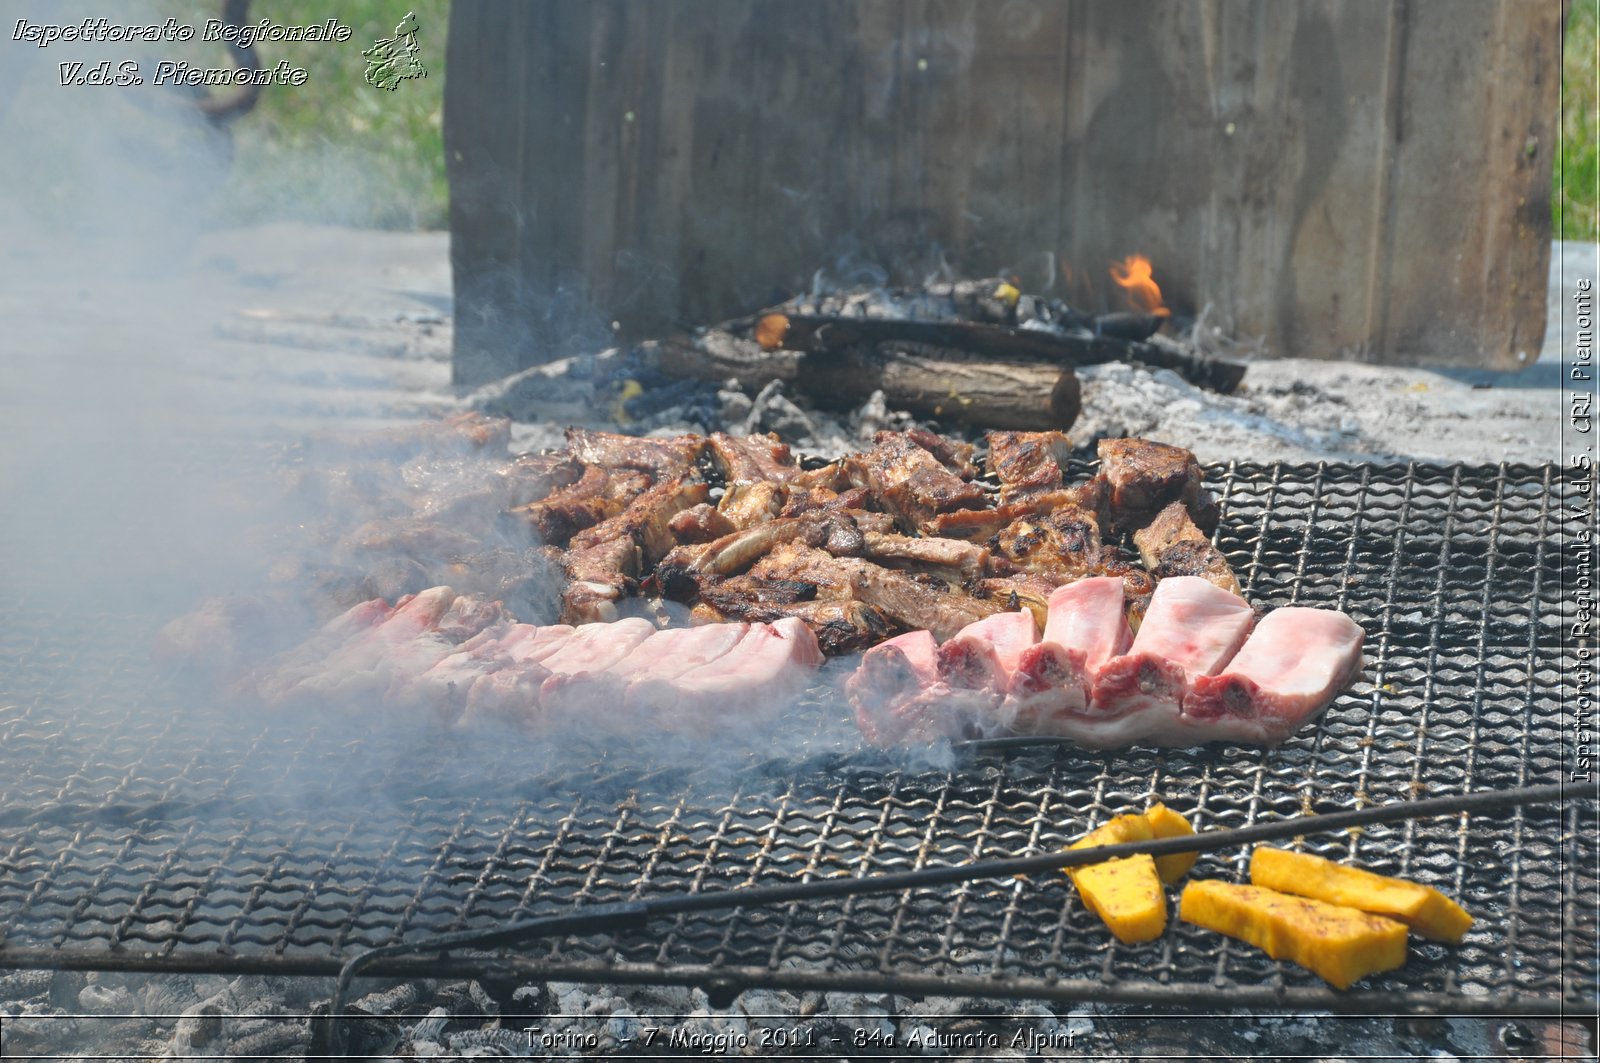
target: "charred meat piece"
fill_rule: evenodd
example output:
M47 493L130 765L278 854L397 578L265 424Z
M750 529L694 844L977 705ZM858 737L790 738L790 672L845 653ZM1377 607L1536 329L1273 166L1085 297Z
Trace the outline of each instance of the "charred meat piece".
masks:
M989 450L988 468L1001 482L1001 504L1037 493L1060 490L1063 485L1063 466L1070 457L1071 441L1060 431L994 431L987 434Z
M877 644L896 630L896 625L879 611L862 603L847 599L815 600L817 585L791 581L767 580L745 575L707 589L701 605L713 610L723 621L736 619L753 623L771 623L786 617L798 619L811 629L824 653L833 656L856 652Z
M621 513L575 535L563 560L570 582L563 594L563 622L578 623L617 619L616 603L633 584L673 548L674 541L669 522L681 511L706 501L708 486L687 474L644 491Z
M683 436L663 440L646 438L573 427L566 430L569 453L580 462L614 471L628 469L645 472L655 479L675 478L691 472L707 446L707 439L697 436Z
M726 484L726 490L717 507L728 523L737 529L772 519L781 513L788 496L785 482L800 473L793 463L788 446L771 437L751 436L741 440L724 433L715 433L709 439L709 454L721 471Z
M1227 739L1258 744L1274 744L1283 740L1325 709L1337 695L1352 683L1361 670L1363 630L1348 616L1338 611L1288 606L1266 614L1221 675L1198 677L1183 704L1183 721L1200 742Z
M669 523L670 530L680 544L703 544L739 530L710 503L700 503L676 514Z
M704 544L679 546L669 551L656 568L655 579L662 593L675 600L689 601L704 582L742 573L780 544L792 541L804 534L808 522L797 518L787 518L768 522L734 532Z
M583 466L566 452L519 455L498 472L505 495L507 508L524 505L546 498L552 491L575 484L583 473Z
M1197 502L1204 475L1192 452L1183 448L1138 438L1102 439L1098 445L1102 473L1110 488L1110 508L1115 527L1129 529L1141 527L1162 508L1175 500L1189 506Z
M787 498L787 491L784 484L763 480L730 482L717 506L718 511L727 523L734 528L741 528L771 520L782 512Z
M877 433L873 439L877 444L900 436L926 450L955 475L963 479L972 479L979 472L973 461L975 447L967 443L943 437L924 428L916 427L901 433L886 431Z
M1127 653L1104 663L1095 678L1093 700L1096 713L1121 715L1150 709L1164 717L1175 717L1195 678L1220 673L1244 642L1256 615L1246 601L1198 577L1176 576L1159 582L1139 631Z
M597 465L589 465L577 482L542 500L511 510L530 522L544 543L554 546L564 546L577 533L622 512L632 499L650 487L652 480L647 474L627 469L612 471Z
M888 566L944 570L951 582L964 583L984 578L989 572L990 552L987 548L961 540L936 537L914 537L870 531L862 534L860 548L852 550L836 550L831 544L826 547L834 554L858 554Z
M870 451L844 460L854 485L868 488L885 509L895 515L905 531L917 531L937 514L980 507L986 500L980 487L955 475L932 454L903 433L880 433L876 444Z
M1081 489L1064 489L1041 492L1027 497L1017 497L996 507L957 510L935 516L922 528L925 534L972 540L987 540L1018 520L1046 515L1061 507L1085 508L1093 514L1094 508L1079 506Z
M1026 572L980 579L969 585L973 596L994 604L1004 611L1028 610L1041 628L1048 618L1048 602L1059 581L1046 576Z
M990 539L989 546L994 554L1022 571L1034 573L1056 579L1057 585L1100 573L1103 550L1098 527L1092 515L1072 507L1062 507L1046 515L1024 517L1011 523Z
M1241 594L1239 583L1225 557L1196 525L1182 502L1173 502L1163 509L1150 524L1133 534L1133 538L1148 571L1159 580L1174 576L1198 576L1235 595Z
M784 482L800 474L789 447L774 436L751 435L741 439L722 432L712 433L708 440L710 454L728 483L765 481Z
M976 600L967 595L935 589L905 574L884 568L864 559L833 557L821 551L809 550L792 572L847 581L854 599L872 607L905 628L930 630L939 639L949 638L971 623L999 611L993 604Z

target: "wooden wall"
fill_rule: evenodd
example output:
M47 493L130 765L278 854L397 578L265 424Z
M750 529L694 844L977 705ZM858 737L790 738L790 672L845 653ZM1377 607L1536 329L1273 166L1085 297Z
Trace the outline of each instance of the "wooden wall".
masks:
M1282 355L1514 367L1537 356L1544 325L1551 169L1560 71L1560 5L1536 0L475 0L452 5L445 117L457 307L457 381L471 384L582 348L733 316L810 287L816 276L914 282L945 266L960 276L1019 270L1032 291L1051 283L1078 304L1111 303L1106 265L1130 251L1148 254L1172 305L1191 312L1209 304L1219 320Z

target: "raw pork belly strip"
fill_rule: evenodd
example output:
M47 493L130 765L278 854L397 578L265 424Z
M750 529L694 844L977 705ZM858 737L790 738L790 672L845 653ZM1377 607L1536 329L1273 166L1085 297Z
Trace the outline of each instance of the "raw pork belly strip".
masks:
M788 616L770 624L753 624L733 648L716 659L648 688L648 706L670 714L672 722L693 730L697 725L734 726L762 721L798 692L824 659L813 632L801 620ZM643 689L636 700L631 686L629 704L645 705Z
M1363 631L1350 617L1338 611L1289 606L1267 614L1223 673L1196 679L1182 709L1185 726L1212 739L1225 738L1254 743L1278 743L1320 713L1361 672Z
M1126 618L1124 581L1120 577L1106 576L1080 580L1055 589L1049 597L1047 620L1041 641L1022 653L1011 679L1003 712L1014 730L1023 733L1065 734L1066 716L1087 710L1094 677L1108 660L1127 651L1133 637Z
M905 743L929 742L956 733L951 691L938 675L938 646L931 632L920 630L900 635L868 650L844 686L858 725L869 743L883 748Z
M1002 723L995 714L1011 684L1021 658L1038 641L1038 629L1031 612L1024 611L999 613L968 625L937 649L937 673L981 733L996 730Z
M651 706L646 693L653 683L669 680L725 656L742 640L750 626L741 622L656 631L639 643L624 657L604 671L593 671L562 677L552 677L541 695L547 711L573 716L587 708L595 710L585 720L585 724L606 732L625 733L631 725L641 722L641 714ZM632 695L632 686L641 686L638 695Z
M1175 718L1193 679L1219 673L1244 643L1255 615L1248 602L1197 576L1178 576L1159 582L1139 631L1127 653L1105 663L1095 677L1091 709L1098 714L1120 716L1152 710Z
M525 676L527 682L542 681L547 672L537 665L560 648L575 630L566 624L541 627L519 623L497 630L489 630L461 645L457 652L439 662L412 683L398 701L429 705L451 718L457 717L470 699L470 693L480 680L503 674L507 683L515 676ZM480 701L488 696L487 683L485 694L480 694Z

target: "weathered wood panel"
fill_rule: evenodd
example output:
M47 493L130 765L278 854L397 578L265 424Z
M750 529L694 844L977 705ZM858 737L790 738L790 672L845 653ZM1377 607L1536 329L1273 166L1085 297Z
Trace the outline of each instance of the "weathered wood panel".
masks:
M453 5L445 118L457 300L457 380L474 383L587 346L747 312L824 280L915 282L943 268L964 276L1018 270L1033 289L1052 283L1082 305L1116 305L1106 265L1133 250L1150 255L1170 303L1191 312L1209 305L1220 320L1281 354L1516 367L1542 339L1561 6L1537 0L1142 0L807 0L480 0Z

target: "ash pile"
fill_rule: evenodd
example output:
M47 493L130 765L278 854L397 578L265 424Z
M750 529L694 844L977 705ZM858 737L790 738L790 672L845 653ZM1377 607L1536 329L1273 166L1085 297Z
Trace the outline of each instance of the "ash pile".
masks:
M929 283L917 289L825 287L754 314L670 337L560 359L521 371L466 395L467 408L519 422L515 437L519 450L559 446L561 425L576 424L662 437L691 433L773 433L805 454L835 459L883 431L924 427L974 442L985 429L1067 430L1083 457L1091 457L1099 439L1142 436L1186 446L1207 462L1235 458L1394 458L1393 450L1368 432L1347 397L1293 372L1264 372L1252 362L1260 346L1235 339L1207 308L1194 318L1174 315L1154 296L1132 301L1133 310L1088 315L1057 299L1023 293L1010 277Z
M658 1058L737 1056L844 1060L867 1056L933 1058L1145 1058L1201 1052L1223 1058L1268 1047L1285 1054L1319 1056L1334 1042L1347 1054L1477 1058L1551 1048L1567 1028L1554 1024L1505 1022L1493 1030L1469 1020L1234 1015L1189 1017L1178 1023L1125 1007L1088 1004L1058 1011L1037 1002L836 992L747 991L731 1002L711 999L703 990L669 986L582 985L562 982L414 979L370 984L349 1010L348 1053L356 1058L516 1058L571 1059L618 1055ZM0 1038L5 1054L43 1059L155 1060L188 1058L277 1059L327 1058L324 1018L332 980L265 976L142 975L31 971L0 976Z

